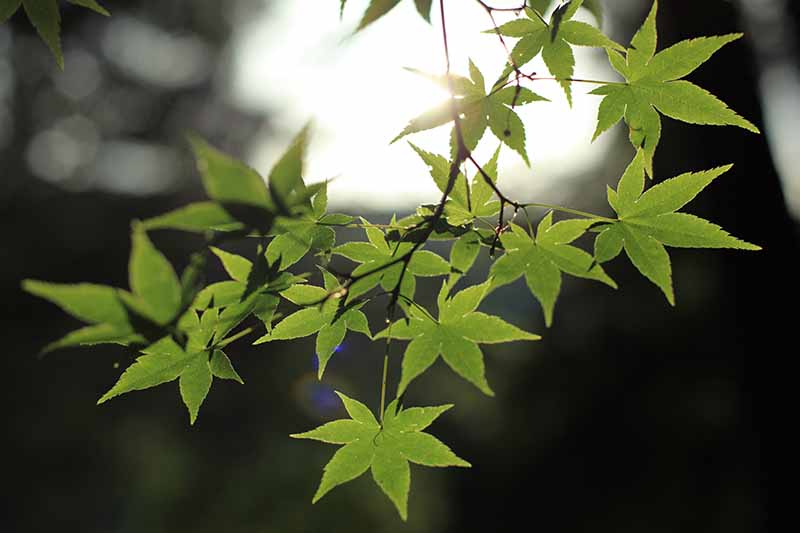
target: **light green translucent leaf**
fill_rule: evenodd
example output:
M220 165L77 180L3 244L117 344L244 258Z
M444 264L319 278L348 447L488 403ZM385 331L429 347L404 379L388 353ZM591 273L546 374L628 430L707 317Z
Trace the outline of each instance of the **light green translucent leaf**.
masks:
M674 291L672 286L671 265L669 257L663 245L646 233L637 230L627 224L621 225L624 242L624 248L629 258L636 268L662 290L671 305L675 305Z
M440 191L444 192L448 184L451 164L448 160L441 156L426 151L421 149L412 143L408 143L426 164L433 179ZM450 197L462 206L467 207L467 194L466 181L463 175L459 172L458 176L451 192Z
M367 439L360 439L347 444L338 450L324 468L322 480L312 500L314 504L328 492L337 486L357 478L368 470L375 454L375 446Z
M198 137L192 135L190 139L195 155L198 169L201 175L206 192L210 198L224 204L240 204L268 209L272 206L266 185L262 177L254 170L235 159L219 151Z
M402 454L396 453L389 447L377 446L371 466L371 470L374 480L395 506L403 521L407 520L407 505L410 486L410 470L408 462Z
M197 358L201 358L202 354L187 354L182 352L178 355L150 354L141 356L129 367L125 371L114 386L98 400L99 405L117 396L133 391L147 389L177 379L186 368Z
M243 226L235 220L227 211L218 204L213 202L197 202L177 209L159 216L148 219L142 222L145 229L174 229L195 232L204 232L210 230L228 230L239 229Z
M604 48L609 48L617 50L624 51L624 47L609 38L598 29L593 26L582 22L570 20L563 23L559 31L559 36L569 43L574 45Z
M127 345L131 342L136 341L140 342L144 339L134 334L130 326L118 324L94 324L96 325L87 326L71 332L60 339L50 343L43 348L41 353L45 354L55 350L60 349L77 346L88 346L100 344L114 344Z
M424 332L415 336L406 349L401 366L401 378L398 387L398 396L402 395L409 383L425 371L435 362L439 355L440 351L440 339L430 331ZM412 333L417 330L412 330Z
M540 340L541 336L529 333L507 322L496 316L489 315L479 312L473 312L463 318L458 325L458 330L465 338L477 343L486 344L500 343L526 340L531 341Z
M526 148L526 138L524 125L517 113L510 108L500 105L490 105L489 110L489 126L494 135L510 148L518 153L523 159L529 167L530 163Z
M128 315L117 295L117 290L111 287L84 283L76 284L60 284L31 280L23 280L22 285L23 290L32 294L48 300L57 305L66 312L79 319L89 323L127 324L128 320Z
M174 318L178 311L181 303L182 291L178 278L171 264L152 244L142 226L138 224L133 227L132 242L132 250L129 265L129 274L131 290L144 301L148 311L148 315L161 324L165 324Z
M347 412L351 418L369 427L378 428L379 424L370 410L362 403L349 397L342 393L337 391L336 393L342 401Z
M450 466L467 467L472 466L468 462L463 460L453 453L451 449L430 434L419 432L409 432L398 435L398 441L397 445L408 460L416 464L433 467L446 467Z
M668 213L653 216L635 217L627 220L628 225L642 229L665 246L691 248L723 248L753 250L760 250L760 247L740 240L730 235L718 226L698 217L684 213Z
M316 307L312 307L300 310L286 317L273 328L272 332L256 340L254 344L278 340L287 340L305 337L318 332L327 322L327 317Z
M293 438L306 439L310 439L333 444L346 444L361 439L370 438L374 436L375 432L375 428L361 423L355 420L345 419L333 421L307 432L289 435Z
M432 252L423 250L414 253L409 263L408 270L418 276L428 277L444 275L450 273L450 264L438 255Z
M316 352L318 359L318 378L322 379L325 370L328 362L344 338L347 328L344 320L340 319L325 325L319 331L316 340Z
M682 41L658 53L650 60L644 73L640 78L644 81L668 81L680 79L691 73L704 63L709 60L712 55L725 45L741 38L744 34L738 33L719 36L694 38Z
M221 350L214 350L211 358L209 362L209 367L213 376L222 379L227 379L235 381L241 384L244 384L243 380L236 371L227 355Z
M232 279L241 283L246 283L252 271L252 263L245 258L235 254L230 253L215 247L210 247L211 251L219 258L222 263L225 270Z
M730 170L733 164L704 171L684 174L664 181L652 187L642 194L640 198L636 196L635 203L626 204L620 215L625 217L658 215L675 211L683 207L691 201L718 177Z
M457 334L442 334L441 339L440 351L444 360L450 368L462 377L473 384L486 395L493 396L494 394L485 377L485 367L482 353L477 344Z
M281 292L281 296L293 303L302 306L316 304L320 304L328 295L328 291L320 287L304 284L297 284Z
M414 407L403 410L397 414L390 425L386 418L386 426L399 431L422 431L432 424L439 416L454 406L452 404L430 407Z
M640 82L636 85L638 91L643 91L647 97L661 113L672 118L693 124L714 125L735 125L759 134L758 128L749 121L743 118L710 93L699 87L685 80L678 80L664 83Z
M480 239L476 232L467 232L455 241L451 249L450 258L450 264L455 272L451 276L451 283L459 277L467 273L472 267L480 252Z
M193 425L197 418L200 407L204 401L210 389L212 382L212 376L207 359L204 353L192 360L181 374L179 380L179 386L182 399L189 412L190 420L190 424Z
M303 178L304 159L309 137L310 126L306 125L292 141L290 145L270 172L268 184L270 193L274 201L285 209L295 204L297 199L292 196L304 187Z
M369 469L376 484L395 506L402 519L407 519L407 505L410 482L409 461L422 465L439 467L450 466L470 467L468 463L454 454L451 449L434 437L422 431L452 405L424 408L414 408L398 411L398 400L394 400L386 407L382 426L378 425L372 414L364 405L338 392L353 419L335 420L308 432L290 435L295 438L310 439L333 444L345 444L334 455L324 469L322 480L313 500L317 501L334 487L356 478Z
M616 191L617 195L616 209L623 213L630 209L639 198L643 191L645 182L644 171L644 158L643 151L638 150L635 157L626 169L619 183Z
M603 230L597 237L595 243L595 258L598 263L603 263L612 260L620 254L623 248L624 236L616 225L610 225Z
M658 8L658 1L654 0L650 11L645 21L631 40L631 47L628 51L627 58L627 62L629 67L632 72L637 72L644 68L648 62L652 59L656 51L657 41L656 16Z

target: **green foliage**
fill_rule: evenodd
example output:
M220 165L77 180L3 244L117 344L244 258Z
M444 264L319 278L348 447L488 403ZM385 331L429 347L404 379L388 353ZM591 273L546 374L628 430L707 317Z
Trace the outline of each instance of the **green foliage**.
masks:
M327 443L344 445L334 455L325 467L322 479L312 501L315 503L333 488L356 478L370 469L375 482L392 502L403 520L407 519L407 505L410 486L410 463L432 467L445 467L449 466L468 467L472 465L455 455L445 444L433 436L423 431L453 405L422 408L418 407L403 409L396 399L388 405L380 424L365 405L337 392L351 418L333 421L308 432L290 435L295 438L316 440Z
M528 7L525 11L527 18L520 18L503 25L496 29L489 30L485 33L498 32L502 35L520 39L511 53L510 62L506 69L507 75L527 64L541 53L543 59L548 69L562 87L570 104L572 100L571 86L575 63L572 45L605 48L615 50L623 50L624 48L604 35L600 30L588 24L572 20L579 7L583 4L583 0L573 0L560 6L553 14L549 23L545 21L540 13Z
M494 395L486 379L483 355L478 345L509 342L519 340L540 340L539 336L524 331L496 317L475 311L489 290L490 282L469 287L448 299L448 284L443 284L438 297L439 318L435 318L423 309L416 306L406 306L407 319L397 321L375 337L411 340L403 357L401 378L396 396L401 396L412 381L426 370L441 356L451 369L487 395Z
M526 283L533 294L540 302L543 308L547 325L551 326L554 308L561 286L561 273L565 272L574 276L599 281L617 289L616 284L604 271L590 254L570 244L584 234L589 227L597 222L592 219L573 219L552 224L552 210L540 221L536 234L528 235L522 228L515 224L510 224L510 231L503 234L500 238L506 253L493 264L491 271L494 285L499 286L510 283L524 275Z
M643 192L645 182L644 153L641 149L620 180L617 190L608 189L608 201L618 216L618 220L604 227L596 240L596 254L598 262L605 262L617 256L623 248L631 261L644 276L661 288L670 304L675 305L675 299L672 285L670 260L664 246L691 248L726 248L748 250L761 250L758 246L736 239L717 226L701 218L688 214L675 212L688 203L719 176L731 169L732 165L695 173L687 173L660 183Z
M547 101L547 99L524 87L501 87L496 84L487 92L483 75L471 60L469 64L470 77L424 75L449 90L452 86L454 98L414 118L392 142L410 134L434 128L454 121L454 107L460 118L460 131L466 150L474 150L488 127L499 140L518 153L526 163L530 164L525 145L525 136L524 125L514 109L517 106L539 101ZM457 145L457 131L454 127L451 137L452 156L455 157Z
M58 5L58 0L0 0L0 24L8 19L22 6L29 20L53 54L59 67L64 69L64 62L60 40L60 30L61 18ZM72 4L84 7L105 16L110 16L109 12L94 0L67 0Z
M733 125L758 133L757 127L730 109L725 104L703 89L687 81L681 79L695 70L725 45L740 38L741 34L684 40L656 54L657 35L656 28L657 0L644 23L633 38L625 55L613 50L607 50L611 66L625 79L625 83L607 83L591 92L604 97L599 107L597 128L594 135L594 139L623 118L630 129L629 139L635 148L643 148L647 173L652 176L653 157L661 136L661 122L659 113L687 123L707 125Z
M329 213L327 183L305 184L304 170L310 128L300 131L265 179L255 170L197 137L189 138L208 199L132 225L129 290L87 283L59 284L25 279L23 289L56 305L87 325L46 346L44 350L105 343L123 345L135 358L100 402L176 380L193 425L215 378L243 382L224 350L228 345L255 332L253 345L315 336L319 380L349 330L376 341L385 355L381 379L380 422L364 404L338 393L351 418L330 422L296 437L343 445L325 467L315 502L335 487L370 471L376 483L406 520L412 463L428 466L470 466L424 429L451 406L402 408L399 403L410 385L439 359L485 394L491 396L481 345L541 338L477 308L490 293L521 278L542 307L546 326L551 326L564 273L618 287L602 266L625 251L631 263L675 304L668 247L758 249L705 220L679 211L731 166L680 175L644 189L661 132L660 113L689 123L735 125L756 132L757 128L702 89L683 79L739 34L686 40L657 53L656 4L626 50L593 26L573 20L578 8L587 8L600 20L599 2L574 0L553 6L552 0L532 0L517 17L489 32L520 39L502 63L503 75L488 89L481 71L470 60L468 76L419 73L450 91L450 101L411 120L398 137L452 123L450 155L444 157L412 144L441 194L436 204L420 206L413 215L381 226L340 213ZM602 95L595 138L624 118L637 154L608 198L615 219L562 207L514 201L503 192L497 164L504 146L529 162L524 125L515 107L544 100L523 83L557 81L571 102L573 83L599 84L594 94ZM5 20L22 5L60 62L57 1L0 0L0 20ZM162 230L191 231L206 238L180 275L151 241L150 234ZM576 79L573 46L601 47L624 82ZM397 393L385 409L389 348L395 341L406 341ZM416 299L416 277L442 277L435 316ZM497 258L484 282L458 288L481 253ZM371 0L358 30L386 15L400 0ZM378 301L386 312L386 328L372 336L364 309ZM480 163L472 153L489 130L501 143L488 162ZM553 78L524 74L521 68L540 53ZM366 239L336 244L339 228L363 228ZM228 279L205 280L209 260L220 262ZM318 283L301 261L313 254L322 280ZM416 0L417 10L429 20L432 0ZM442 256L424 248L432 241L451 248ZM529 210L548 208L535 230ZM107 14L96 2L74 0L76 4ZM338 271L338 261L357 264L351 271ZM581 247L595 233L593 255ZM228 244L246 245L247 252L233 253ZM572 216L554 223L554 210ZM517 214L523 214L527 228L518 223Z

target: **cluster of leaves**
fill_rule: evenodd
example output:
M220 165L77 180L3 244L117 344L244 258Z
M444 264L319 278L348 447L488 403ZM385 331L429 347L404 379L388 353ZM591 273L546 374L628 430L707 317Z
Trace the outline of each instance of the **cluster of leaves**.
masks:
M609 39L596 27L572 19L580 7L588 7L599 19L598 2L572 0L557 7L547 21L542 14L551 1L530 2L517 18L491 31L518 40L499 79L488 91L479 67L470 61L468 78L449 73L425 76L451 90L451 101L412 120L397 138L453 122L450 154L443 156L410 145L427 167L442 196L438 204L421 206L414 215L381 226L340 213L328 213L327 183L305 184L303 168L309 129L300 132L266 178L198 138L190 139L208 199L133 225L129 290L90 284L67 285L28 280L22 284L28 292L49 300L88 325L49 345L45 350L110 342L125 346L138 356L99 402L176 380L193 424L215 377L243 382L224 350L230 343L257 332L253 345L315 336L319 379L349 330L379 342L407 341L395 398L385 408L383 396L376 416L364 404L338 393L350 417L292 436L343 445L328 463L313 501L368 470L405 520L410 484L410 463L428 466L470 466L424 429L451 406L407 407L400 404L407 388L439 359L486 395L492 395L480 344L539 340L539 336L478 310L487 295L523 276L532 296L541 304L546 326L551 325L564 274L618 287L602 266L624 250L631 263L675 304L668 247L758 249L705 220L678 211L731 166L677 176L646 187L660 130L659 112L690 123L738 125L756 132L756 128L703 90L681 79L737 35L684 41L656 54L656 4L627 49ZM558 207L545 213L534 230L528 210L542 205L513 202L499 189L498 159L504 145L527 161L524 126L514 107L545 100L521 85L528 78L520 69L538 54L571 100L574 66L573 45L602 47L625 82L597 82L602 96L596 136L624 117L636 154L615 189L607 190L613 218ZM151 242L149 233L165 229L201 233L207 240L180 276ZM418 276L442 278L435 316L415 299ZM484 283L458 287L482 250L497 257ZM374 335L362 307L387 297L387 327ZM489 129L501 142L491 159L481 166L471 154ZM372 0L358 29L363 28L391 10L400 0ZM337 227L361 227L367 239L336 245ZM209 259L219 260L230 279L206 283L204 272ZM289 271L311 252L318 258L319 273ZM433 240L452 242L448 259L424 248ZM254 252L245 257L224 249L232 241L246 241ZM527 228L505 218L507 207L525 213ZM335 270L330 263L340 257L358 264L350 271ZM415 2L423 17L430 16L431 0ZM469 163L477 167L471 181L461 166ZM591 252L575 244L594 237ZM557 211L574 215L555 222ZM381 386L386 389L386 367Z
M59 67L63 69L64 61L61 47L60 34L61 17L59 9L58 0L0 0L0 23L5 22L22 7L29 20L53 54ZM95 0L66 0L71 4L83 7L105 16L110 16L109 12Z

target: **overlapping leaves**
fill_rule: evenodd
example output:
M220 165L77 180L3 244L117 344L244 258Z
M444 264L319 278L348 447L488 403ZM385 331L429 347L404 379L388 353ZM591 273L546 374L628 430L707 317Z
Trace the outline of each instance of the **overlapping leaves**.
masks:
M366 234L369 242L349 242L332 249L333 254L342 256L361 264L352 270L351 277L356 280L348 287L348 301L352 300L379 285L386 291L393 291L400 284L400 294L407 299L413 299L416 285L415 276L429 277L445 275L450 272L450 264L435 253L425 250L414 251L416 243L404 240L396 241L388 241L383 230L375 226L371 226L364 220Z
M404 521L407 517L407 508L410 485L410 463L432 467L470 467L469 463L457 456L444 444L435 437L422 431L452 406L401 408L396 400L390 403L385 410L381 423L377 421L371 411L363 404L337 392L351 418L333 421L308 432L290 435L295 438L316 440L327 443L343 445L334 455L324 468L323 477L312 501L316 502L335 487L355 479L370 469L374 480L395 506Z
M499 318L476 310L488 292L492 281L488 281L483 284L469 287L448 298L449 285L443 284L438 297L439 317L435 318L415 305L407 306L407 318L399 320L378 334L376 338L390 337L394 339L410 340L403 357L401 377L397 393L400 397L411 382L430 367L440 356L451 369L490 397L494 394L485 376L485 365L479 344L491 344L525 340L540 340L539 336L525 331Z
M341 283L331 274L322 268L325 288L308 285L295 285L280 293L285 299L304 308L284 318L267 334L257 340L254 344L279 340L289 340L316 334L316 352L318 359L318 378L322 378L328 362L342 342L348 330L361 333L372 338L367 318L361 310L364 302L352 302L345 304L343 299L337 296L342 289Z
M523 275L531 293L541 302L547 326L551 325L555 303L560 292L562 277L562 272L578 277L595 280L616 288L616 284L594 260L590 254L570 244L583 235L590 226L598 222L593 219L574 219L553 223L550 211L539 224L535 235L528 235L522 228L515 224L510 224L510 231L503 233L500 238L505 251L504 255L492 265L490 273L495 287L510 283Z
M657 40L656 15L659 4L655 1L647 18L632 40L624 55L614 50L608 50L608 57L613 68L626 79L625 83L608 83L591 92L604 97L599 108L595 138L624 118L630 130L629 138L634 147L643 149L647 174L652 175L653 157L661 136L661 121L659 113L674 119L693 124L712 125L733 125L758 133L758 128L732 110L727 105L705 90L690 82L682 79L694 71L725 45L740 38L741 34L699 38L682 41L656 54Z
M514 69L520 68L541 54L546 66L562 87L570 104L572 103L571 82L574 73L575 59L572 46L585 46L621 50L625 49L606 36L598 28L572 19L584 0L573 0L560 6L553 14L549 23L544 20L540 13L530 7L525 9L526 17L513 20L496 29L488 30L484 33L493 33L498 30L501 35L520 39L511 51L511 61L504 75L510 74Z
M515 107L547 99L526 88L519 86L496 87L487 92L484 76L471 60L469 66L470 78L453 75L447 76L424 75L430 79L453 93L454 100L448 100L411 120L403 130L392 142L396 141L407 135L441 126L453 122L456 115L460 117L460 132L465 148L470 151L474 150L488 128L498 139L520 155L526 163L530 164L525 142L525 133L524 124L514 110ZM451 135L451 155L454 159L457 152L457 131L454 126Z
M198 232L213 230L240 230L265 235L269 234L277 220L294 219L315 214L311 199L326 186L322 183L306 186L303 177L304 159L309 133L307 126L295 138L287 150L275 165L266 181L254 170L243 163L217 150L198 137L191 137L191 142L205 189L211 201L195 203L146 221L147 229L174 229Z

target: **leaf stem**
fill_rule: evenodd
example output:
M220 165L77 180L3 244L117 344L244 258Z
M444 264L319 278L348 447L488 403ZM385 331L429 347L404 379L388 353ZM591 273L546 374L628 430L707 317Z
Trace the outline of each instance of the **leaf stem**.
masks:
M616 222L616 219L606 217L583 211L550 204L538 203L527 203L520 206L523 207L531 207L548 209L571 214L587 218L596 219L605 222L611 223Z
M382 427L384 418L385 403L387 383L389 354L391 341L391 332L392 322L390 318L388 327L386 347L384 355L383 364L380 401L379 419Z

